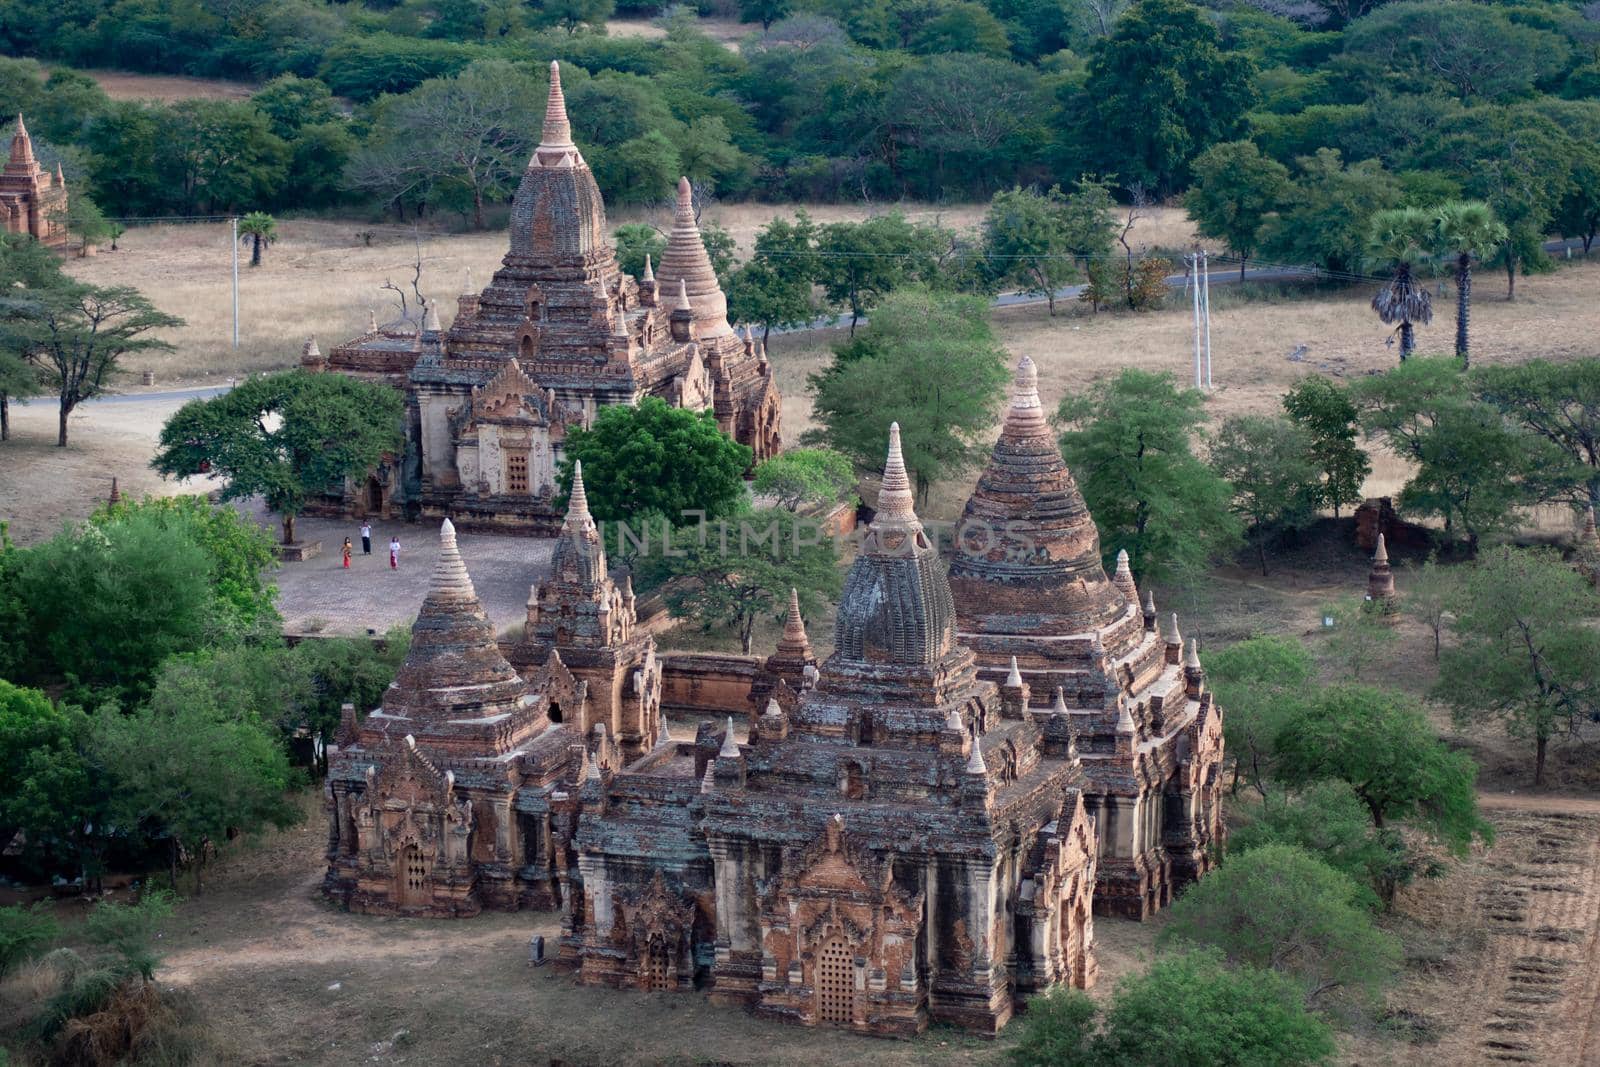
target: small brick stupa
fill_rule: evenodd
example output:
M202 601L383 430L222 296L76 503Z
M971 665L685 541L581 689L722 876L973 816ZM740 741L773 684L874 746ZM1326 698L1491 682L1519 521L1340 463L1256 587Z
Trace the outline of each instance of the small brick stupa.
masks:
M1393 575L1387 551L1385 534L1379 533L1368 577L1365 599L1370 608L1388 619L1392 619L1398 611L1398 599Z

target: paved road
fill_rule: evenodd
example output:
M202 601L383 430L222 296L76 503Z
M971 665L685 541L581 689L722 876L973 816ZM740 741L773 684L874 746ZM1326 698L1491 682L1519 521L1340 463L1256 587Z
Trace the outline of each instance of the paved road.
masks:
M1233 285L1241 282L1271 284L1316 281L1324 273L1313 267L1273 267L1267 268L1247 268L1242 279L1236 267L1207 271L1211 285ZM108 394L85 403L121 403L160 400L183 400L221 395L232 386L207 386L164 391ZM803 326L773 329L773 333L792 333L849 326L848 314L818 318ZM1005 293L994 297L994 307L1012 307L1047 303L1043 294ZM1582 252L1582 239L1545 241L1544 250L1553 253L1562 253L1569 249ZM1061 287L1055 294L1056 300L1075 300L1086 287L1080 284ZM1189 280L1188 274L1179 273L1167 276L1167 284L1174 289L1183 289ZM35 398L35 402L54 403L52 398ZM864 315L857 325L865 325L868 320ZM29 401L13 401L23 405Z

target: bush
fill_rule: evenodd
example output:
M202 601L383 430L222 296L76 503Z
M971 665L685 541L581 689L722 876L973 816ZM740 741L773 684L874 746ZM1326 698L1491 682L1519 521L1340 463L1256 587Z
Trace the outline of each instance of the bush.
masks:
M756 494L773 497L781 506L793 510L805 505L815 505L825 508L849 501L855 497L856 475L850 460L842 454L823 448L802 448L787 451L757 465L752 486Z
M0 977L8 974L21 964L40 955L59 935L59 926L46 910L36 907L31 908L20 906L0 907Z

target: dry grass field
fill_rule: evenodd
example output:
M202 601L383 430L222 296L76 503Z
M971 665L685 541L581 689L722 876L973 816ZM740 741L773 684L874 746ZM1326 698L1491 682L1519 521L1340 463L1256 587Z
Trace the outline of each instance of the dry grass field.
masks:
M112 100L158 101L168 103L189 99L246 99L259 87L255 83L177 75L159 75L95 69L83 69L79 71L94 79Z

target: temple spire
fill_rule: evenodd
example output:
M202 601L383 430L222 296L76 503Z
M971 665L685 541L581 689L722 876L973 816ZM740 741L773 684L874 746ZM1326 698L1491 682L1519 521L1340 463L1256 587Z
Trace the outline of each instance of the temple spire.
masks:
M896 422L891 424L886 464L879 495L874 525L883 521L896 522L916 521L914 510L914 500L902 452L899 426Z
M16 127L11 145L10 158L10 163L15 166L32 167L36 164L29 133L26 127L22 113L18 112L16 119Z
M808 659L813 655L801 613L797 590L792 587L783 632L777 647L778 653L788 659L800 658Z
M1140 602L1137 586L1131 572L1128 552L1124 549L1118 551L1112 583L1127 599L1130 603L1137 606Z
M671 294L681 286L687 294L693 312L697 336L704 338L733 335L733 331L727 320L727 301L718 281L695 218L692 186L685 176L677 185L673 224L658 267L658 291Z
M570 123L568 119L563 90L561 85L559 63L553 60L550 65L550 83L540 147L556 149L573 147Z
M642 281L653 283L655 279L652 263L651 255L647 251L642 276Z
M440 549L431 579L428 600L476 601L476 593L458 547L455 529L450 519L444 518L440 528Z
M589 509L585 486L583 480L581 460L575 460L573 478L568 507L565 519L565 525L578 525L593 522Z

